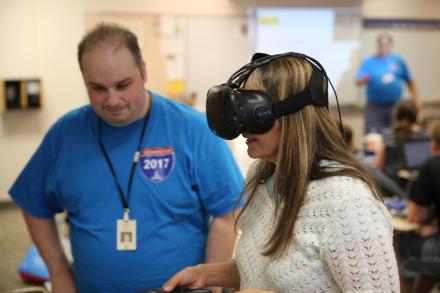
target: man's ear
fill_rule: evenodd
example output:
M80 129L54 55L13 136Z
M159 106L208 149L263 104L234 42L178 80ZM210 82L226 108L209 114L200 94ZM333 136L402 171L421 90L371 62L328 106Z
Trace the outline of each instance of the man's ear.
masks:
M147 75L146 66L145 62L142 62L141 66L140 64L140 71L142 80L143 78L144 83L148 82L147 81Z

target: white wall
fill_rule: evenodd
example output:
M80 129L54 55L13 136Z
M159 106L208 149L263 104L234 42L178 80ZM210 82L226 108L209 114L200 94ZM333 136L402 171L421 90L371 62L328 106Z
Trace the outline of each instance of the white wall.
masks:
M88 102L76 61L76 47L85 30L85 17L86 13L111 12L134 14L162 14L204 16L244 16L248 5L278 5L282 6L297 5L320 5L321 1L299 1L277 0L273 1L225 0L147 0L0 0L0 79L39 77L44 81L44 109L31 111L13 111L0 114L0 200L8 198L7 191L23 167L38 146L48 128L59 116L73 108ZM359 0L346 1L340 0L332 0L329 5L344 6L359 2Z
M362 6L363 16L373 18L399 18L422 19L440 19L440 1L436 0L364 0Z
M2 113L0 123L0 199L5 197L8 189L19 172L35 150L48 128L61 114L74 107L84 104L87 100L75 59L75 51L76 45L83 32L83 5L81 1L75 1L1 0L0 5L0 38L1 42L0 51L0 79L36 77L42 78L45 96L43 109L34 111L14 111Z
M103 11L108 12L147 13L152 14L164 12L168 13L181 14L191 13L196 15L210 13L228 14L235 10L227 1L197 1L133 1L41 0L0 0L0 11L0 79L39 77L44 81L44 109L34 111L14 111L1 114L0 123L0 199L7 198L6 194L8 189L40 143L44 134L53 122L64 113L87 102L86 94L76 62L76 46L85 30L84 18L86 13Z
M76 61L76 46L84 32L86 13L107 12L114 12L132 14L164 14L202 16L230 16L245 15L248 5L283 6L353 6L361 4L361 0L271 0L144 0L0 0L0 79L39 77L44 81L45 105L42 110L30 111L14 111L0 114L0 200L7 198L7 190L39 144L44 134L53 122L65 112L88 102ZM365 15L372 16L394 16L440 18L440 3L436 0L369 0L361 5ZM423 3L429 4L427 9Z

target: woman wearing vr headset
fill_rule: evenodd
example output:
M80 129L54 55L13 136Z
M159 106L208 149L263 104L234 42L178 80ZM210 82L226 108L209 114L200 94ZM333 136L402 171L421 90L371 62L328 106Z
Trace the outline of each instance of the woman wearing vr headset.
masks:
M207 110L209 126L219 137L235 138L239 130L247 140L249 157L258 159L250 169L243 194L246 202L238 218L237 223L242 232L237 248L235 259L225 263L199 265L187 268L173 276L163 287L166 292L176 287L199 288L213 286L236 288L244 292L351 292L356 291L399 292L398 272L392 242L392 230L391 219L381 199L380 193L367 174L349 153L337 125L328 112L327 77L319 62L305 55L291 53L271 56L262 55L235 73L225 85L212 89L208 94ZM259 126L261 115L254 114L265 105L258 105L246 113L247 101L258 100L257 95L267 96L270 100L273 118L268 127L265 121ZM235 111L234 107L245 109L245 114L232 115L230 121L226 112L218 120L214 117L220 110L210 111L224 102L224 111ZM248 113L254 113L253 121L240 121L234 124L241 117L249 117ZM234 88L243 84L244 89ZM234 84L235 77L239 82Z

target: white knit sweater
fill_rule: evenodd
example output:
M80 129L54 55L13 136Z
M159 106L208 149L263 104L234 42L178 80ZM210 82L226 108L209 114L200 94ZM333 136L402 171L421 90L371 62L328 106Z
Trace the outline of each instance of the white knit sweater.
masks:
M260 185L252 202L243 215L239 223L242 233L237 247L236 258L241 280L241 289L256 288L280 292L399 292L399 281L396 261L392 243L392 228L390 215L382 203L373 198L371 191L365 183L355 178L343 176L336 176L310 182L304 204L301 209L294 230L294 239L285 256L275 261L260 254L274 226L274 205L264 184Z

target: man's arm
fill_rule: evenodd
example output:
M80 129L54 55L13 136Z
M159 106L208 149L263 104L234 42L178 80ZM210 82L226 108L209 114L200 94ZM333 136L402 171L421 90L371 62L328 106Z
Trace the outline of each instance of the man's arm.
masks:
M59 292L76 292L76 288L73 276L69 268L69 264L62 248L59 236L54 219L45 219L36 217L22 210L24 218L32 239L37 247L48 269L50 275L52 286L52 292L56 293Z
M413 100L418 110L421 110L422 106L422 103L420 99L416 85L414 81L415 80L408 80L406 81L409 91L411 92Z
M224 215L220 217L214 217L211 223L207 241L205 256L205 263L224 262L230 260L233 254L235 243L237 238L237 234L234 228L234 213L232 212ZM212 288L214 293L221 292L220 288Z
M205 255L205 262L223 262L231 259L233 252L237 235L237 234L234 228L234 215L236 214L231 212L220 217L214 217L211 223L207 243Z
M370 77L366 75L362 76L360 78L356 79L356 82L357 86L361 86L367 83L370 79Z
M431 220L433 215L432 210L431 208L419 205L413 201L409 201L407 211L408 209L408 214L407 218L409 222L413 222L423 224L425 224Z
M413 201L408 202L408 216L407 218L409 222L414 222L420 224L418 232L422 237L427 237L434 234L438 234L438 226L437 222L432 220L435 218L434 211L432 208L419 205Z

